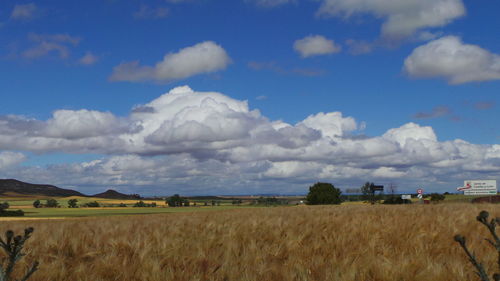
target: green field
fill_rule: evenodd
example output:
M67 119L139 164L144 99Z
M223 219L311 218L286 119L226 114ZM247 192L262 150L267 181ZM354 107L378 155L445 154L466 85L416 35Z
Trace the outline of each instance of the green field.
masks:
M224 210L240 208L259 207L255 205L249 205L249 202L243 203L241 206L233 205L230 200L219 200L219 206L204 206L205 201L210 205L211 200L195 200L198 206L184 207L169 207L165 206L165 202L161 200L143 200L148 203L156 202L159 207L151 207L143 208L131 207L140 200L117 200L97 198L76 197L79 206L89 202L96 201L100 203L102 207L94 208L87 207L75 208L67 208L67 201L75 197L55 198L58 202L60 206L59 208L32 208L33 201L39 199L43 204L47 198L39 197L0 197L0 202L8 202L10 205L10 210L15 210L20 209L24 211L27 218L56 218L79 217L92 217L103 216L126 215L156 214L165 213L192 212L200 212ZM482 196L467 196L454 194L446 195L446 199L438 204L470 202L471 199ZM364 204L360 201L354 202L346 202L342 204ZM116 207L121 203L125 203L128 207ZM412 202L416 203L418 199L412 197Z
M33 208L32 205L35 200L40 200L43 205L49 197L0 197L0 202L8 202L10 206L9 210L15 210L19 209L23 210L26 218L49 218L84 217L110 216L117 215L131 215L152 214L167 213L190 212L202 212L223 210L249 207L249 205L238 206L231 204L231 201L220 201L220 206L205 206L203 201L196 200L197 206L185 207L166 207L164 200L143 200L147 203L155 202L158 206L156 207L132 207L138 200L118 200L98 198L94 198L76 197L78 201L78 205L82 205L89 202L97 201L101 206L96 208L88 207L68 208L68 201L74 197L68 197L64 198L58 197L53 197L59 202L60 208ZM128 207L117 207L119 203L124 203Z
M155 214L162 213L192 212L225 210L239 207L235 206L215 206L213 207L178 207L174 208L170 207L142 208L127 207L123 208L50 208L40 208L36 209L32 208L26 209L22 209L25 213L25 217L37 217L41 218L46 217L79 217L100 216L123 215Z

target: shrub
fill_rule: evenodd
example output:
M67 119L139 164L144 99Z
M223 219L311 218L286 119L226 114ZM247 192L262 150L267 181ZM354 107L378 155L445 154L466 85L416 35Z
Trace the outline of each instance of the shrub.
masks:
M434 202L437 202L445 200L445 195L437 193L431 193L430 196L430 200Z
M123 203L121 203L117 206L120 207L127 207L127 205Z
M33 207L36 208L41 208L42 206L42 205L40 201L41 200L35 200L33 203Z
M411 200L405 199L400 198L402 197L392 196L383 201L383 204L410 204L412 203Z
M488 229L493 238L493 240L487 238L485 239L497 252L498 256L497 263L499 272L500 270L500 239L496 231L496 227L500 222L500 218L490 219L492 220L488 221L489 213L486 211L481 211L476 219ZM466 242L466 238L461 235L455 235L454 239L463 249L468 257L471 264L475 267L477 271L475 273L480 277L482 281L489 281L489 278L483 266L477 259L473 253L467 248ZM500 281L500 273L494 273L492 276L495 281Z
M0 216L3 217L23 216L24 216L24 212L21 210L11 211L7 210L10 206L7 201L3 203L0 203ZM1 278L0 281L2 280Z
M59 202L58 204L57 200L50 198L52 199L47 199L46 202L45 207L53 208L57 208L59 206Z
M76 199L71 199L69 200L68 201L68 207L71 208L78 208L77 202L79 201Z
M20 210L15 210L11 211L9 210L5 210L1 212L0 213L0 217L11 217L24 216L24 211Z
M157 206L156 202L153 202L149 204L144 202L144 200L143 202L142 200L137 202L132 206L135 207L155 207Z
M341 204L341 193L340 189L336 188L330 183L324 183L318 182L309 188L309 192L306 198L308 204L314 205L323 204Z
M15 236L13 231L11 230L6 231L5 235L6 237L5 242L0 236L0 246L4 251L8 257L7 259L3 259L0 268L0 280L4 281L8 281L12 280L11 275L17 262L26 254L22 252L25 242L31 237L31 233L35 230L31 227L24 229L24 236L19 235ZM21 280L26 281L38 268L38 262L35 262L29 269Z
M141 200L141 201L136 202L133 206L134 207L147 207L147 204Z
M173 196L169 197L166 201L169 207L180 207L184 205L185 206L189 206L189 202L186 198L178 196L180 195L178 194L174 194Z
M10 206L8 202L3 202L5 203L0 203L0 212L2 212L9 208Z
M91 202L86 203L82 206L87 207L100 207L100 205L97 201L93 201Z

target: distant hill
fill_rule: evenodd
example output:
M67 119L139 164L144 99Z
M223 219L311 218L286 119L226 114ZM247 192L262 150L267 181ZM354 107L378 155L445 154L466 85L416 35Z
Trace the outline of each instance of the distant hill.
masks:
M68 189L63 189L52 185L34 184L24 182L13 179L0 179L0 195L9 195L13 194L26 195L34 195L54 197L82 196L87 196L79 192Z
M105 192L93 195L91 196L94 197L110 199L122 199L127 200L142 199L140 198L142 197L137 194L133 194L129 195L121 193L111 189L110 189L106 191Z

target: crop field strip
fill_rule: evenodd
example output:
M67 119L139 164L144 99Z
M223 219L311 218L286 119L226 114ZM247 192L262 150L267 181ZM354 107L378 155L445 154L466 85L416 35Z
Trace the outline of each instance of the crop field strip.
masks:
M475 280L475 275L464 254L452 239L455 234L460 233L468 238L469 244L488 270L495 266L496 256L483 239L487 236L486 230L478 226L475 217L480 210L486 209L494 216L500 216L500 208L496 205L486 204L451 204L395 206L367 205L313 206L262 208L246 208L222 211L161 214L156 215L108 217L34 221L2 221L2 231L9 229L19 231L28 226L35 226L35 233L27 245L28 254L20 268L37 258L42 264L31 280L278 280L343 280L347 281L418 280L450 281L455 280Z

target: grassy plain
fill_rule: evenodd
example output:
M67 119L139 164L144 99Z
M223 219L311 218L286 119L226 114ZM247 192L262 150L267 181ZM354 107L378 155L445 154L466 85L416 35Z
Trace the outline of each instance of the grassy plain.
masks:
M171 208L167 207L163 208L159 207L155 208L115 207L82 208L40 208L36 209L34 208L22 209L25 213L25 217L49 218L56 217L66 218L71 217L88 217L101 216L124 215L158 214L163 213L193 212L216 211L237 208L233 206L216 206L212 207L187 207Z
M494 268L496 259L495 253L484 240L488 233L474 219L483 208L495 216L500 216L500 206L488 204L477 205L456 203L451 204L390 206L376 205L305 206L265 208L243 208L232 210L209 212L174 213L138 216L123 216L2 222L0 232L10 229L19 231L28 226L35 226L35 233L27 244L28 254L18 267L23 268L36 259L41 262L40 268L30 280L283 280L335 280L348 281L417 280L428 281L477 280L463 252L453 240L453 236L458 233L465 235L471 247L488 270Z

